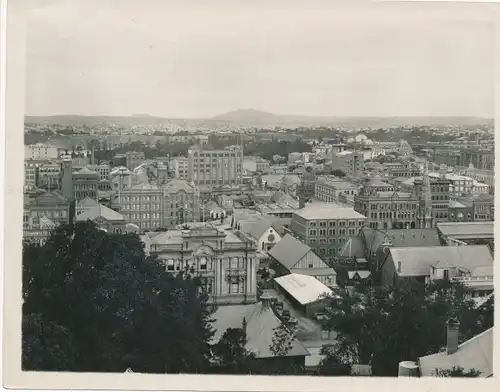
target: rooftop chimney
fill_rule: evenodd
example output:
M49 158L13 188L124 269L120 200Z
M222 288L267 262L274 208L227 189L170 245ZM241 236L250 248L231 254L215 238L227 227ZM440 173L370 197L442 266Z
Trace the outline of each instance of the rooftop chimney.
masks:
M459 320L455 317L448 319L447 323L446 340L447 338L446 347L446 352L448 356L458 351L459 333L459 328L460 324Z

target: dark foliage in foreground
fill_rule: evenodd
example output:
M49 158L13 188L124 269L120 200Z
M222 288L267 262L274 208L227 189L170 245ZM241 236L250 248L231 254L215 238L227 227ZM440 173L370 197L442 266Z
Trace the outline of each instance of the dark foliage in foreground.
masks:
M477 308L474 302L467 296L463 286L458 283L444 281L426 286L408 281L398 288L388 289L365 288L362 293L346 294L337 298L329 299L326 328L337 332L337 345L323 348L328 355L326 361L345 364L371 364L374 376L397 376L398 362L406 360L416 360L420 357L438 352L446 344L446 321L451 317L457 317L460 321L460 342L466 341L493 326L493 303Z
M138 372L167 373L197 373L206 371L210 364L211 347L209 342L213 334L210 324L211 309L195 278L182 274L175 277L165 271L164 267L156 258L146 258L139 238L135 234L111 235L97 229L92 222L57 228L44 246L27 243L23 246L23 346L22 365L24 370L49 370L122 372L129 367Z

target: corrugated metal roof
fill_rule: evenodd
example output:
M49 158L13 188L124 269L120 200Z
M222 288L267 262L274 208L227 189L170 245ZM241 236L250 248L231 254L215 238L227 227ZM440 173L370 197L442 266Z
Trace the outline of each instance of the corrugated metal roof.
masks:
M493 266L493 258L487 245L467 245L463 246L444 246L422 247L409 247L389 248L395 266L395 270L398 271L398 262L401 262L401 271L398 276L429 276L431 266L454 267L459 267L464 268L470 271L471 275L476 277L475 270L479 268ZM483 269L477 270L481 273L481 277Z
M296 299L300 304L305 305L320 300L323 295L328 295L332 293L332 290L330 289L314 277L300 274L293 273L288 275L282 276L274 279L276 283Z
M419 358L421 376L426 377L436 376L436 369L448 370L453 368L454 366L461 367L466 371L475 369L481 372L480 378L486 378L492 376L493 372L493 328L488 330L463 343L459 346L458 351L449 355L445 352L438 353Z
M311 249L310 247L302 242L291 235L287 234L267 253L287 268L291 268L308 253Z

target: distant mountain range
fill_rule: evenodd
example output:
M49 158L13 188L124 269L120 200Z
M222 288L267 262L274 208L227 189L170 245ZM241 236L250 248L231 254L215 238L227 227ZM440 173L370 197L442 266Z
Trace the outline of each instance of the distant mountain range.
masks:
M289 115L280 115L252 109L231 111L211 118L188 119L155 117L147 114L140 114L132 116L92 116L70 115L40 116L25 116L25 123L42 123L68 125L80 125L113 124L121 126L146 125L159 125L168 123L190 125L228 124L258 126L270 125L290 127L299 126L318 126L322 125L330 126L365 127L381 128L394 126L415 125L426 126L461 125L465 126L480 125L492 125L494 120L477 117L356 117L340 117Z

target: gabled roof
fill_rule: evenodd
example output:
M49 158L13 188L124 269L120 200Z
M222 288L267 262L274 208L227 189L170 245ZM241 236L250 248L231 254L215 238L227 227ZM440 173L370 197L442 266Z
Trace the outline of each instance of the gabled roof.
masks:
M86 174L93 175L97 175L99 174L95 171L91 170L86 167L83 167L82 169L75 171L73 171L73 174Z
M481 372L480 378L486 378L493 375L493 327L458 346L458 351L449 355L445 352L438 353L419 358L420 372L422 377L430 377L435 376L436 369L448 370L453 368L454 366L461 367L466 371L474 369Z
M168 193L175 193L182 190L183 191L187 193L194 193L194 187L187 181L179 179L172 179L165 184L165 188Z
M293 297L302 305L304 305L318 301L324 296L332 294L332 290L322 283L319 280L312 276L294 273L273 279L276 283Z
M107 220L114 221L120 221L125 220L122 214L119 213L103 205L99 204L97 206L90 208L78 215L77 214L76 221L94 220L101 217Z
M54 192L46 192L41 194L37 196L32 199L35 203L36 204L52 204L65 203L63 204L69 203L68 199L67 199L61 194L57 191L52 191Z
M401 262L401 272L398 273L399 276L429 276L431 266L442 266L442 268L459 267L465 269L470 272L472 276L475 276L476 269L480 276L490 275L491 271L484 271L484 267L493 267L493 259L490 251L487 245L465 245L463 246L445 246L393 248L389 248L396 271L398 271L398 262Z
M97 206L98 202L94 199L87 196L79 201L78 200L77 207L92 207Z
M264 232L270 228L274 222L278 221L279 219L273 216L267 215L260 215L258 219L251 223L245 226L248 234L253 238L257 240L261 237Z
M274 353L269 349L273 343L274 329L280 326L281 322L270 307L265 307L261 302L247 305L239 305L219 306L213 317L214 321L212 324L215 330L215 334L212 340L214 343L218 342L224 333L228 328L242 328L244 318L247 324L246 329L247 340L246 349L252 352L259 358L268 358L275 357ZM291 341L291 347L286 356L306 356L310 355L309 351L304 347L301 342L294 337Z
M311 252L311 257L319 259L324 265L324 262L312 251L310 247L302 242L291 235L287 234L267 253L271 256L284 266L289 269L294 267L308 252Z

